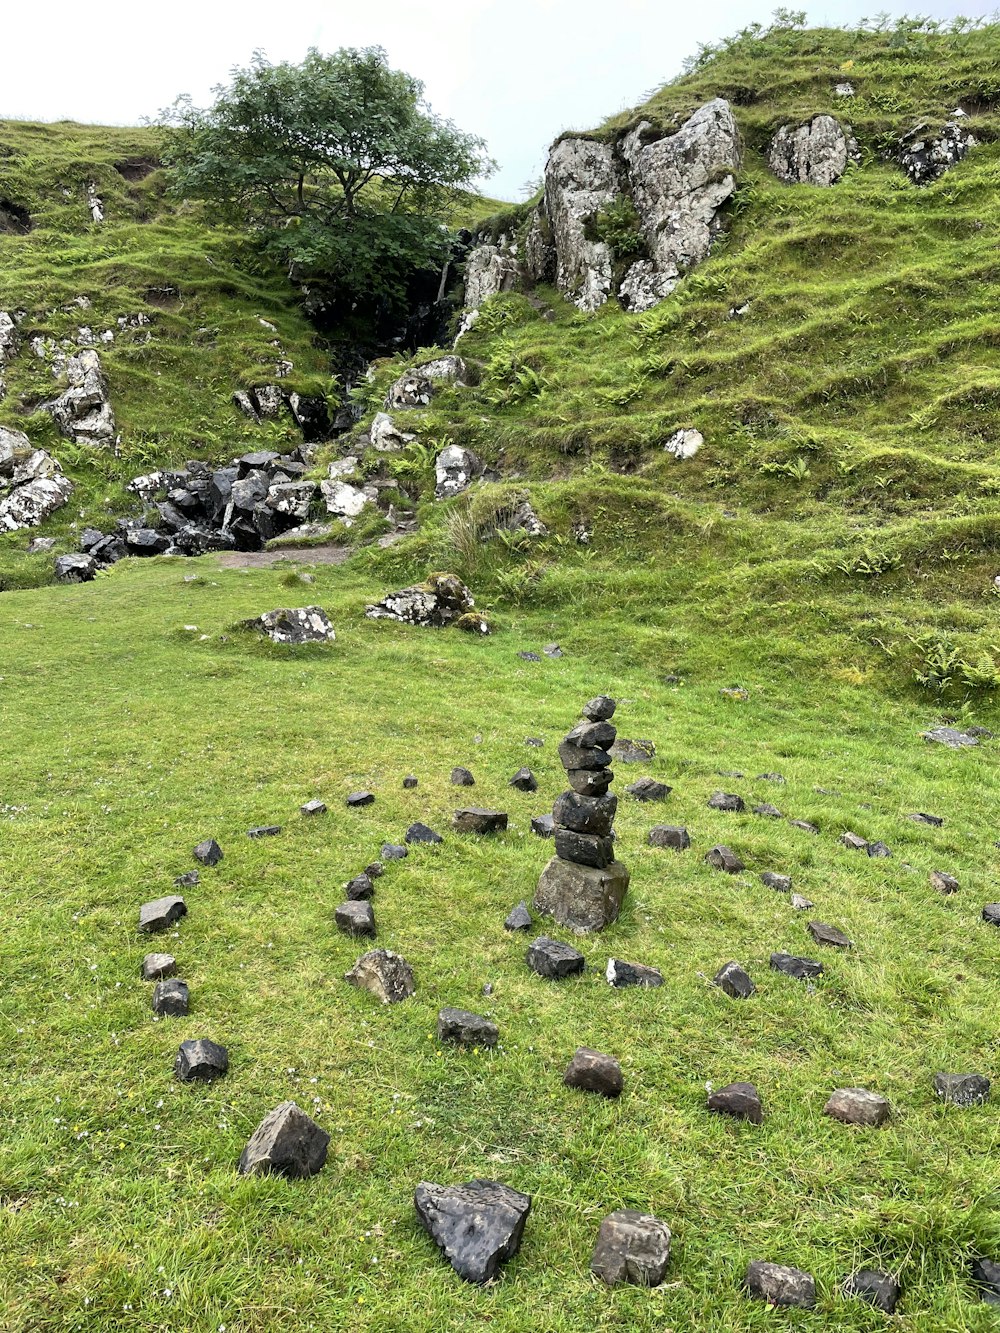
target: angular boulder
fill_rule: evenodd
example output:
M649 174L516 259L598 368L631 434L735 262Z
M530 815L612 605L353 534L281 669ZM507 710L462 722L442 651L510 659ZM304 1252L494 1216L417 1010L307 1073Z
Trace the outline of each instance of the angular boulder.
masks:
M922 185L931 183L959 162L977 142L970 130L954 118L936 130L922 122L900 138L897 151L898 161L913 184Z
M822 963L805 957L795 956L782 952L773 952L770 956L770 967L774 970L799 980L810 980L822 975L824 969Z
M453 826L457 831L483 835L506 830L508 823L508 815L504 812L476 807L468 807L454 811Z
M310 1177L318 1172L326 1162L330 1136L293 1101L285 1101L265 1116L248 1141L239 1159L238 1170L241 1175L260 1175L275 1174L294 1179Z
M531 1205L531 1197L496 1181L477 1179L464 1184L447 1187L428 1182L418 1183L414 1195L414 1205L419 1221L435 1241L458 1275L468 1281L482 1285L496 1277L500 1267L517 1253Z
M228 1070L229 1060L226 1048L209 1039L194 1039L182 1042L179 1048L174 1067L175 1077L181 1081L212 1081L225 1075Z
M336 907L334 915L336 927L349 936L376 938L376 926L373 908L370 901L358 899L351 899Z
M707 1107L709 1111L726 1115L760 1125L763 1121L763 1110L759 1094L754 1084L747 1082L734 1082L710 1093L707 1100Z
M609 958L605 974L609 985L615 988L624 988L634 986L654 988L661 986L665 982L662 974L657 968L613 958Z
M362 955L345 977L348 982L371 993L383 1003L399 1003L416 992L412 969L404 958L386 949L374 949Z
M882 1096L860 1088L844 1088L833 1092L823 1109L825 1114L847 1124L870 1127L880 1127L890 1118L891 1110L889 1102Z
M139 930L144 933L155 933L168 929L187 913L186 903L181 896L171 895L148 902L142 905L139 916Z
M64 369L68 385L62 396L44 405L63 435L79 444L95 444L101 446L113 444L116 434L116 424L109 397L108 387L98 353L91 349L85 349L67 359Z
M450 445L438 454L435 464L435 498L439 500L451 498L465 491L482 471L482 466L478 458L473 452L458 445Z
M552 917L558 923L580 933L603 929L617 919L629 884L629 872L623 864L613 860L604 868L575 864L556 856L550 860L540 878L534 897L534 907L538 912Z
M862 1300L886 1314L894 1314L901 1292L900 1284L887 1273L863 1269L855 1272L844 1279L841 1286L842 1294L845 1298L854 1298Z
M186 1016L189 1011L189 989L186 983L176 978L157 981L152 994L151 1005L154 1013L160 1016Z
M58 582L69 583L78 583L94 580L99 567L97 562L91 555L74 553L60 556L56 558L54 568L55 576Z
M437 1034L439 1039L461 1045L472 1046L476 1045L488 1048L495 1047L499 1038L499 1029L494 1021L463 1009L446 1007L439 1011L437 1023Z
M658 825L649 830L647 841L649 845L679 851L690 848L691 844L690 837L686 828L681 826Z
M265 636L276 644L287 645L334 641L336 636L332 623L324 610L316 605L302 608L280 608L263 613L258 617L244 622L247 629Z
M550 938L542 936L537 938L529 947L526 953L526 961L530 969L545 978L558 980L582 972L586 966L584 956L572 947Z
M587 1047L581 1047L576 1050L563 1076L563 1082L569 1087L597 1093L608 1098L616 1098L621 1095L623 1088L623 1077L619 1061L611 1056Z
M654 1287L663 1283L670 1255L671 1233L667 1225L655 1217L625 1208L605 1217L601 1224L590 1265L591 1272L610 1286L625 1283L643 1287Z
M824 187L833 186L843 175L849 162L858 158L857 144L834 117L822 114L799 126L785 125L779 128L770 145L768 161L772 172L786 184L805 184Z
M593 311L607 301L612 289L613 261L612 250L604 241L592 238L592 219L615 199L619 192L618 174L612 146L587 139L564 137L552 147L545 169L545 205L556 255L556 284L563 295L582 310Z
M748 974L736 961L730 961L721 967L713 979L713 984L719 987L724 993L732 998L741 999L746 999L755 993L756 988Z

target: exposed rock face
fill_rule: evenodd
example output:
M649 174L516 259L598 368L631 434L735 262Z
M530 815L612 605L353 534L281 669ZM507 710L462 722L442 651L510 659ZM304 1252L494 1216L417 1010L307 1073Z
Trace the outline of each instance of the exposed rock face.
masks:
M336 638L333 626L324 610L316 606L295 609L281 608L266 612L254 619L245 622L247 628L262 634L278 644L299 644L313 642L331 642Z
M377 452L394 452L403 448L415 439L415 435L401 431L396 427L391 417L385 411L376 414L369 430L369 435L372 446Z
M449 625L474 607L474 601L468 589L454 574L441 573L431 575L424 584L415 585L390 594L379 603L366 608L366 617L373 619L389 619L427 627L440 627Z
M594 311L611 295L613 258L609 246L603 241L586 239L590 220L619 194L618 172L610 145L579 138L564 138L552 148L545 171L545 207L551 225L556 255L556 281L561 292L583 310Z
M447 1187L427 1182L418 1183L414 1195L414 1206L419 1220L438 1245L458 1275L468 1281L481 1284L495 1278L500 1266L517 1252L531 1205L531 1197L498 1182L477 1179L465 1184Z
M437 456L435 467L436 480L435 498L440 499L450 498L465 491L482 470L479 460L473 452L457 445L450 445Z
M921 185L934 181L963 158L978 143L972 133L957 120L951 120L935 134L926 123L920 124L900 139L898 159L903 169L914 184Z
M86 349L68 358L65 368L68 387L60 397L45 405L62 434L79 444L109 445L115 441L116 427L107 386L98 353L91 349Z
M3 374L4 366L11 361L16 354L20 343L16 322L9 312L0 310L0 400L4 396L6 388Z
M466 263L465 278L465 306L468 311L478 311L484 302L493 296L519 287L521 274L516 255L511 251L509 242L505 245L502 237L500 244L482 244L472 250Z
M772 141L769 153L769 167L779 179L789 184L805 184L828 187L836 183L844 173L849 161L857 157L857 144L833 116L819 115L799 126L785 125L779 128Z
M250 1138L240 1158L238 1170L243 1175L277 1174L291 1178L308 1178L320 1170L326 1161L330 1136L291 1100L282 1103L265 1117Z
M370 497L365 491L344 481L335 479L325 479L320 484L320 490L326 506L327 513L342 520L347 527L351 524L371 502Z

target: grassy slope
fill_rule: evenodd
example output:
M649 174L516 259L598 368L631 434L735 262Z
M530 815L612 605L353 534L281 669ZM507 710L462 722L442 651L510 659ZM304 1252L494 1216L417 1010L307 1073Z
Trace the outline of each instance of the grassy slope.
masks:
M300 584L276 572L219 572L213 563L126 562L91 586L10 593L0 600L0 667L6 707L0 899L5 911L7 1117L0 1141L0 1323L11 1328L449 1328L546 1329L761 1329L776 1317L737 1292L746 1259L767 1256L817 1273L820 1311L780 1316L791 1327L876 1329L882 1318L837 1297L836 1281L855 1264L891 1267L905 1284L904 1329L985 1330L994 1318L969 1298L968 1257L999 1252L995 1106L957 1113L937 1105L930 1084L937 1069L995 1071L998 935L977 919L1000 874L995 746L953 756L917 739L943 708L990 725L999 719L989 696L936 698L913 689L911 635L925 630L975 656L1000 638L990 581L998 566L992 292L998 157L988 145L935 187L917 192L872 157L832 192L782 188L767 177L758 154L765 124L828 107L821 94L853 58L851 120L866 147L878 147L880 97L893 124L955 99L946 75L984 92L999 40L992 29L974 42L889 55L887 38L804 35L729 54L653 99L665 115L738 85L770 90L739 114L750 151L730 240L671 300L646 316L581 316L550 293L551 324L519 296L498 300L462 348L484 367L479 388L441 394L397 471L423 494L421 535ZM653 771L676 789L662 810L624 803L618 829L634 886L620 924L583 944L589 974L558 988L531 977L501 918L533 885L549 851L526 828L562 787L554 743L598 689L621 697L621 731L658 741ZM339 980L358 952L330 924L340 885L416 817L442 828L467 796L511 810L512 831L490 844L454 837L389 869L375 896L383 944L407 954L418 973L415 1000L383 1011ZM497 1290L461 1286L412 1220L414 1183L492 1174L536 1195L523 1252ZM134 912L190 865L189 847L213 833L228 855L188 896L191 912L171 942L194 995L191 1019L150 1024ZM503 486L443 508L430 505L428 459L445 436L468 443L521 477L554 535L534 547L481 538ZM365 622L362 606L382 590L445 564L466 574L502 632L483 642ZM232 1165L259 1116L287 1095L312 1106L334 1136L329 1166L313 1182L241 1181ZM676 1232L668 1288L607 1292L586 1275L599 1217L620 1205L657 1211ZM766 970L772 948L815 954L802 918L756 876L784 869L857 949L823 956L829 972L813 993ZM249 645L231 624L270 605L322 603L339 628L335 647L283 654ZM441 1051L431 1033L443 1003L492 1011L504 1048L489 1057ZM560 1072L581 1042L621 1056L627 1093L613 1105L564 1090ZM898 1115L881 1133L854 1133L820 1115L830 1089L855 1083L887 1093ZM228 1043L234 1068L216 1088L182 1089L169 1076L177 1041L202 1034ZM769 1117L758 1130L707 1117L703 1089L738 1077L758 1082ZM718 785L820 824L818 839L777 822L708 812L705 800ZM611 992L600 975L610 953L661 966L668 983L657 993ZM260 312L280 325L286 347L309 348L298 315L245 309L219 287L212 298L235 332ZM750 967L760 994L738 1006L706 983L729 957ZM645 829L660 818L689 824L695 847L682 857L645 848ZM666 466L661 443L689 423L708 441L692 464ZM893 859L869 862L837 845L846 827L891 844ZM749 872L731 880L700 860L719 839L744 856ZM537 768L541 790L529 799L504 785L522 762ZM568 656L531 666L515 654L555 638ZM362 785L378 790L377 805L350 817L340 798ZM962 892L943 900L926 883L935 867L958 874ZM296 806L312 794L330 800L329 817L301 822ZM281 838L250 843L243 831L271 819L286 825ZM447 786L457 763L477 773L471 794ZM938 831L902 819L917 808L947 817ZM119 413L148 410L122 376ZM228 387L240 358L220 348L219 372ZM722 701L718 687L741 681L748 703ZM194 245L192 219L163 224ZM570 535L580 520L594 533L585 550ZM728 307L751 299L749 315L727 322ZM803 457L806 475L770 470ZM785 787L753 779L777 769Z

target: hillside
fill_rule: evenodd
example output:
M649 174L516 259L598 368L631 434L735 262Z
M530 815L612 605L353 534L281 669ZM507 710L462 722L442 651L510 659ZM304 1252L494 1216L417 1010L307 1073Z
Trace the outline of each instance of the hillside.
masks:
M655 146L720 97L732 108L740 155L708 180L733 179L705 256L646 310L627 311L614 294L657 244L621 197L599 205L581 232L612 278L596 310L577 306L557 265L528 280L534 235L549 241L539 204L461 203L473 239L463 296L478 316L456 343L378 359L349 395L355 424L301 453L303 483L372 491L361 515L262 551L120 560L81 585L53 583L53 558L142 508L126 484L138 474L270 449L272 473L308 443L290 412L254 422L232 394L270 386L340 405L337 334L310 325L288 281L166 192L155 131L0 123L0 308L18 312L19 350L4 364L0 422L51 454L76 487L41 527L0 535L0 668L6 743L0 765L6 1113L0 1135L0 1330L351 1329L643 1330L881 1329L887 1317L842 1290L857 1269L885 1271L901 1285L894 1328L956 1332L995 1327L974 1263L1000 1260L997 1098L959 1107L935 1093L938 1073L997 1075L998 933L982 911L1000 896L1000 740L1000 402L997 246L1000 239L1000 25L938 33L918 24L881 32L772 28L723 43L631 112L565 141ZM637 763L616 759L616 856L632 873L619 918L583 936L532 909L531 933L503 929L510 908L531 898L554 845L531 830L566 785L557 747L590 697L613 695L619 734L656 743ZM485 1287L462 1282L414 1217L415 1186L494 1179L533 1196L520 1253ZM417 993L387 1006L343 978L368 947L333 924L346 886L417 820L440 832L373 880L377 941L412 965ZM663 1286L604 1285L588 1270L602 1217L625 1207L661 1218L673 1235ZM104 449L63 438L43 405L61 388L55 356L85 347L94 333L120 438ZM331 1136L326 1165L309 1180L237 1173L241 1153L262 1117L291 1098ZM832 187L783 183L768 164L775 134L821 115L848 125L856 148ZM370 619L366 607L443 569L466 581L491 634ZM975 145L936 179L915 185L900 163L900 140L919 122L939 133L958 109ZM816 1278L816 1308L775 1310L742 1286L751 1260L793 1265ZM279 647L245 628L263 610L322 606L336 641ZM151 948L175 954L191 1013L155 1018L140 965ZM625 1090L609 1100L562 1083L580 1045L618 1057ZM451 1005L489 1016L500 1029L496 1047L461 1049L438 1038L438 1012ZM179 1041L223 1042L229 1073L204 1085L172 1077ZM549 982L525 966L528 943L549 934L583 953L583 974ZM889 1102L881 1128L844 1125L823 1110L835 1088L867 1088ZM737 1080L755 1084L763 1123L709 1113L707 1095ZM188 913L161 936L138 933L140 905L183 892ZM472 485L435 499L444 450L471 451ZM466 804L507 812L507 830L481 838L451 825ZM615 988L604 977L609 958L658 968L662 986ZM800 981L771 966L776 951L821 961L822 973ZM757 989L737 1000L712 981L733 959ZM929 743L921 734L947 723L972 734L967 749ZM648 837L660 825L687 829L691 846L676 852ZM423 380L421 366L457 353L461 376ZM671 788L651 803L623 791L643 775ZM473 304L475 274L488 268L507 288ZM837 927L851 947L824 946L807 923ZM190 850L212 836L225 856L208 868ZM722 844L742 865L727 875L705 858ZM687 458L666 451L681 430L702 436ZM523 765L538 779L533 793L509 785ZM708 804L718 791L741 797L733 813ZM459 764L475 774L469 791L450 780Z

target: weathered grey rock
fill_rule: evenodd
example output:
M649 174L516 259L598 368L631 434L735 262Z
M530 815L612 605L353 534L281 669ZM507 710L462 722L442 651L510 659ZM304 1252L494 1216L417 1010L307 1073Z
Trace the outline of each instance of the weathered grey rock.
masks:
M815 1307L816 1295L815 1280L811 1275L794 1267L775 1264L767 1261L755 1260L749 1264L744 1282L751 1296L767 1301L770 1305L793 1306L810 1309Z
M724 1114L760 1125L763 1121L763 1108L757 1089L754 1084L747 1082L734 1082L709 1094L707 1101L708 1111Z
M557 857L580 866L604 869L614 861L614 843L612 838L577 832L556 825L554 837Z
M317 798L313 798L305 803L300 808L300 813L304 816L310 816L327 813L327 807L323 801Z
M484 1284L497 1276L500 1266L517 1253L531 1205L531 1197L498 1182L477 1179L464 1184L447 1187L428 1182L418 1183L414 1195L414 1205L419 1221L432 1237L459 1276L470 1282Z
M841 1289L844 1297L861 1299L886 1314L894 1314L901 1291L899 1284L887 1273L870 1270L858 1270L843 1280Z
M877 840L868 844L866 848L867 855L871 858L888 858L892 856L891 850L883 841Z
M910 821L934 827L941 827L944 823L944 818L923 812L915 812L904 816Z
M541 935L529 947L526 954L526 961L529 967L539 975L548 979L561 979L582 972L585 966L584 956L570 946Z
M11 531L25 529L37 526L68 501L73 491L73 485L61 472L57 463L42 451L36 451L31 458L48 460L46 464L28 462L27 466L51 466L52 470L49 474L31 477L21 482L6 482L0 477L0 493L8 485L14 486L0 501L0 531Z
M772 171L778 178L788 184L804 184L826 187L834 185L843 175L849 162L858 158L857 143L836 119L828 115L817 115L810 121L799 126L785 125L779 128L772 141L769 152L769 164Z
M247 831L247 836L252 839L260 839L266 837L278 836L282 831L282 827L278 825L265 825L263 826L257 826Z
M669 1227L657 1218L629 1209L623 1209L603 1218L590 1265L591 1272L610 1286L626 1283L643 1287L655 1287L663 1282L669 1261L671 1234Z
M761 874L761 881L767 887L780 892L790 892L792 888L792 880L791 876L769 871Z
M601 695L595 697L587 702L582 709L583 716L591 721L609 721L616 711L616 701L609 696Z
M606 969L606 978L611 987L620 988L635 986L655 988L663 984L664 979L661 972L655 968L614 958L609 958Z
M757 780L771 782L782 786L786 780L782 774L775 772L767 772L757 775Z
M175 877L174 882L174 887L183 888L189 888L197 886L200 882L200 873L196 870L192 870Z
M175 1077L182 1081L211 1081L227 1074L229 1064L228 1053L226 1048L209 1039L194 1039L181 1042L174 1066Z
M454 574L433 574L424 584L412 586L388 595L381 602L366 608L366 617L373 619L388 619L428 627L447 626L474 608L474 601L468 589Z
M434 391L434 386L430 379L416 370L412 370L405 373L396 380L390 388L384 406L390 411L425 407L430 404Z
M807 898L794 892L791 896L791 906L796 910L809 910L814 907L814 903Z
M677 431L670 437L664 446L664 451L670 454L679 462L687 461L697 455L704 443L704 438L700 431L690 428L686 428ZM656 303L643 301L643 305ZM636 308L634 304L629 308Z
M417 821L410 825L405 834L405 842L410 845L417 844L437 844L443 841L443 837L421 821ZM383 857L385 854L385 849L383 849Z
M416 993L412 969L404 958L386 949L374 949L362 955L351 970L346 974L345 979L352 984L368 991L384 1003L397 1003Z
M604 868L575 864L557 856L551 859L542 873L534 897L534 907L538 912L552 917L558 923L580 933L603 929L617 919L629 884L629 872L621 862L613 861Z
M563 744L578 748L608 750L615 742L617 731L611 722L604 720L584 720L571 729L564 739ZM603 765L597 764L582 765L574 762L566 766L573 767L598 767Z
M731 874L741 873L745 868L744 864L734 852L724 845L716 845L709 850L705 857L705 862L713 868Z
M390 844L383 844L380 852L380 856L383 861L388 861L405 859L408 855L408 849L405 845Z
M852 832L848 831L841 835L838 840L841 844L849 849L868 852L867 851L869 845L867 840Z
M682 826L659 825L651 828L647 836L648 845L681 851L691 847L691 842L687 829Z
M802 980L810 980L823 974L824 969L822 963L805 957L796 956L781 952L773 952L770 956L770 965L772 969L794 978Z
M345 481L334 478L326 478L319 483L319 488L326 507L327 514L340 520L346 527L350 527L355 519L372 503L371 497L363 490Z
M317 487L313 482L294 481L277 483L268 489L263 503L272 511L298 523L302 523L308 520L311 507L316 497Z
M419 785L417 777L414 775L406 775L401 782L404 789L414 789Z
M205 866L212 867L219 863L223 858L223 853L221 847L214 838L208 838L199 843L194 849L192 853L195 859Z
M494 524L497 530L523 533L532 538L540 538L548 535L548 529L538 516L530 502L526 497L511 503L510 507L497 514Z
M814 835L817 835L821 832L818 826L808 821L802 820L789 820L789 826L794 827Z
M532 918L526 903L522 900L510 912L504 922L504 929L510 931L528 930L533 926Z
M889 1119L891 1112L890 1104L884 1097L861 1088L844 1088L834 1092L824 1107L824 1113L844 1123L869 1127L879 1127Z
M372 881L384 875L385 868L380 861L375 861L366 866L364 872Z
M553 816L548 814L541 815L531 818L531 831L538 836L543 837L554 837L555 827Z
M68 583L77 583L94 580L99 567L96 560L90 555L72 553L56 557L54 568L57 581Z
M477 1045L489 1048L495 1047L499 1038L499 1029L492 1020L463 1009L446 1007L439 1011L437 1023L437 1035L440 1040L468 1046Z
M349 899L335 908L334 919L337 928L349 936L376 938L376 929L374 911L370 901L361 899Z
M929 878L931 886L943 894L951 894L957 892L960 886L957 878L946 872L934 870L930 872Z
M115 441L116 425L109 397L108 388L98 353L90 348L69 356L65 364L65 375L69 385L59 398L44 405L63 435L79 444L111 445Z
M363 808L374 803L376 798L372 792L365 790L361 790L349 794L345 800L345 805L351 809Z
M717 791L709 799L707 803L709 808L719 811L735 813L745 811L745 803L739 795Z
M375 891L372 879L367 873L361 873L350 880L345 886L345 892L349 901L365 901L371 899Z
M158 981L153 989L151 1004L154 1013L160 1016L186 1016L189 1011L189 989L186 983L176 977Z
M478 311L486 300L495 295L514 290L520 285L521 275L517 259L504 247L498 244L482 244L475 247L467 257L465 271L465 308L470 311Z
M848 949L852 947L852 941L839 929L818 921L811 921L806 924L809 931L815 941L820 944L841 949Z
M573 791L580 795L593 796L600 796L605 794L614 778L613 771L608 767L591 769L583 768L567 769L566 773L567 779Z
M404 448L416 438L414 434L405 432L399 429L387 413L381 412L376 414L369 429L369 437L373 448L378 452L396 452ZM355 468L358 460L354 460Z
M1000 903L991 903L984 906L982 910L982 919L989 924L1000 927Z
M587 139L567 137L556 143L550 152L545 171L545 206L551 228L556 257L556 283L561 293L583 310L594 311L611 295L613 259L610 247L603 241L589 239L593 218L615 199L620 189L612 146Z
M1000 1262L981 1257L972 1260L971 1267L971 1274L973 1281L979 1289L980 1298L983 1302L993 1305L1000 1305Z
M455 811L452 820L453 826L457 831L484 835L505 830L508 825L508 815L504 812L476 807L467 807Z
M634 783L628 785L625 789L626 794L637 800L645 802L660 801L664 800L671 793L671 787L648 776L644 776Z
M285 1101L265 1116L250 1138L239 1159L238 1172L244 1175L274 1174L296 1179L310 1177L318 1172L326 1162L330 1136L292 1101Z
M753 813L758 816L762 817L782 819L786 817L777 807L770 803L762 803L753 806Z
M648 739L632 739L619 737L610 748L611 759L624 763L647 763L655 756L656 750L655 743Z
M465 491L482 472L482 466L478 458L473 452L458 445L450 445L438 454L435 464L435 498L440 500L451 498Z
M537 780L531 770L527 767L523 767L517 771L507 785L517 790L530 793L536 791L538 786Z
M603 770L610 766L613 757L605 750L592 746L583 747L574 744L565 738L559 745L558 752L560 760L567 772Z
M935 180L960 161L978 143L971 131L957 120L951 120L938 130L932 130L927 123L921 123L900 138L897 155L901 166L914 185L924 185Z
M567 1086L596 1093L612 1099L620 1096L623 1089L623 1077L619 1061L611 1056L587 1047L579 1047L574 1054L562 1080Z
M177 961L172 955L163 953L150 953L145 956L140 970L142 978L147 981L156 981L175 976L177 969Z
M183 898L172 894L143 904L139 914L139 931L146 933L155 933L168 929L187 913L187 907Z
M475 780L473 775L468 768L457 766L452 769L450 780L452 785L469 786L475 785Z
M736 999L746 999L755 993L756 987L744 968L735 961L730 961L721 967L713 979L713 983L721 989L729 996Z
M281 608L266 612L256 618L245 622L246 628L267 637L276 644L293 645L316 642L333 642L336 636L332 623L324 610L316 605L302 608Z
M943 726L920 733L923 738L929 742L942 744L951 749L958 749L974 747L980 743L979 738L969 731L961 731L951 727Z
M942 1100L963 1108L984 1103L989 1100L991 1083L988 1078L979 1074L950 1074L941 1072L935 1075L934 1082L935 1091Z

